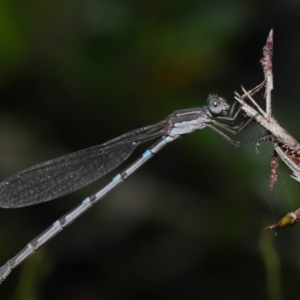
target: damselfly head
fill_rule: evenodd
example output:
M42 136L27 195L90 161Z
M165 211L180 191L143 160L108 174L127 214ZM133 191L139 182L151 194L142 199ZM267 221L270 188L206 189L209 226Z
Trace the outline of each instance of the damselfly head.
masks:
M215 115L228 115L230 109L230 105L226 102L225 98L222 97L217 95L218 94L210 94L208 97L207 102L210 112Z

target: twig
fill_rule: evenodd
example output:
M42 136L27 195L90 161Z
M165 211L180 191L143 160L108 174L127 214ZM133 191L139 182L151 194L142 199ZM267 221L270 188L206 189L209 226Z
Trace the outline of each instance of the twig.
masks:
M273 47L273 29L272 29L269 34L265 47L263 49L263 57L260 61L263 67L264 74L266 82L265 96L266 100L266 113L269 119L270 117L271 119L271 110L272 112L271 103L271 92L273 89L273 69L272 65Z
M278 155L286 165L292 170L293 174L291 177L300 182L300 145L295 138L290 135L286 130L282 128L272 116L271 93L273 89L273 72L272 67L273 45L273 30L271 30L267 39L266 45L263 49L263 57L260 61L262 65L264 73L264 81L253 89L247 92L243 87L242 89L244 93L241 97L236 91L235 94L235 98L241 105L243 110L247 116L253 119L262 127L266 130L268 134L257 141L256 147L257 149L262 142L269 141L273 142L275 150L272 157L271 168L271 176L269 185L270 189L274 188L277 179ZM268 230L273 230L293 225L300 219L300 208L294 212L289 213L276 223L267 227ZM266 112L261 109L261 108L252 97L254 95L263 87L265 87ZM246 103L245 99L249 99L256 108L256 109Z
M269 185L270 189L273 190L276 182L277 180L277 176L278 160L278 155L276 151L274 150L271 163L271 175Z
M243 110L247 116L253 119L269 133L271 133L274 138L273 142L277 142L279 144L283 144L291 148L296 147L298 143L286 130L282 128L272 116L271 113L272 109L271 104L271 92L273 88L273 77L272 64L273 42L273 30L271 30L267 39L266 44L263 49L263 57L260 61L263 67L265 77L264 81L253 89L247 92L242 87L244 94L240 95L235 91L235 98L241 105ZM255 95L261 89L265 87L266 108L266 112L257 104L251 96ZM247 98L256 106L257 110L248 104L247 104L245 100Z
M281 229L286 227L295 225L300 219L300 209L298 209L294 212L291 212L282 218L277 222L276 223L266 227L265 230L274 230Z

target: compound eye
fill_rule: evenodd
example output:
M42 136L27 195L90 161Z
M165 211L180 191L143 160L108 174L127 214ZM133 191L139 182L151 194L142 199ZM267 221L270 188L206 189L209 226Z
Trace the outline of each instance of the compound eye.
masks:
M208 98L208 105L209 109L212 114L219 115L226 109L224 104L224 99L216 95L210 95Z

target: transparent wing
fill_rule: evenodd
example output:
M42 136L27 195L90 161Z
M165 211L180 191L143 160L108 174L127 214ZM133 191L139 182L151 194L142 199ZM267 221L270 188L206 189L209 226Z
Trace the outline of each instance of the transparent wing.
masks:
M139 144L158 137L164 135L164 129L165 121L152 125L134 130L109 141L103 144L95 146L76 152L42 163L26 169L8 178L0 184L0 207L13 208L28 206L52 200L80 189L105 175L125 161L128 157Z

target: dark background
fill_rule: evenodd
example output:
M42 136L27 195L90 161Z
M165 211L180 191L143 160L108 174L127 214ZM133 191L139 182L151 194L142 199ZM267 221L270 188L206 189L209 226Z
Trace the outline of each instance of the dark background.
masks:
M158 122L175 110L205 105L209 93L218 92L232 103L234 90L240 91L240 85L251 89L263 79L259 61L269 30L274 27L274 80L273 105L275 117L284 128L300 139L298 127L300 110L300 3L296 1L223 1L177 0L25 1L7 1L0 2L0 174L3 179L22 169L43 161L106 141L133 129ZM280 174L275 191L268 190L272 144L264 144L257 156L254 146L237 150L206 128L171 144L98 204L16 269L1 286L0 299L263 299L298 299L300 268L300 225L277 233L261 231L265 227L299 206L299 183L291 179L285 165L280 164ZM48 203L16 210L0 209L0 256L1 266L33 238L84 198L110 181L111 175L71 195ZM234 139L244 140L263 133L255 123ZM148 145L142 145L132 156L137 157Z

